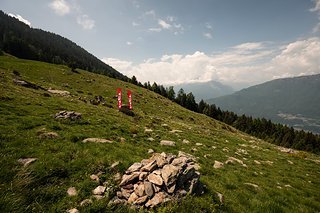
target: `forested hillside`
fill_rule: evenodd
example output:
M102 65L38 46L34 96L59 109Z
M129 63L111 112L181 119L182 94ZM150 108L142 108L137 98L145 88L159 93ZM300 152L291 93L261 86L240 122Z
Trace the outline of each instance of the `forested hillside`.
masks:
M103 74L123 80L127 80L127 77L123 75L94 56L73 42L59 35L38 29L31 28L27 25L14 18L9 16L2 11L0 11L0 49L19 58L36 60L58 64L62 64L70 66L72 68L79 68L93 72Z
M297 129L301 129L314 132L315 133L320 133L320 82L320 74L317 75L305 76L290 78L279 79L271 81L258 85L247 88L233 94L209 100L207 103L214 104L222 109L231 111L240 115L244 114L248 116L271 119L273 122L285 124L293 127Z

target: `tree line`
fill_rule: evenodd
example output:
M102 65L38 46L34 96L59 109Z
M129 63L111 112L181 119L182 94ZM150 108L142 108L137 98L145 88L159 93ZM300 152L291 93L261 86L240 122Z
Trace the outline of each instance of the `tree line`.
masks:
M175 102L183 107L195 112L201 113L232 126L239 130L274 144L281 146L320 154L320 136L312 133L301 130L299 131L285 125L273 123L272 121L264 118L254 118L250 116L242 115L238 115L232 112L222 110L214 104L209 104L202 100L198 104L195 100L195 98L191 91L187 95L181 87L176 96L173 86L165 87L154 82L152 85L148 82L143 84L137 81L136 77L134 75L129 81L129 82L157 93Z

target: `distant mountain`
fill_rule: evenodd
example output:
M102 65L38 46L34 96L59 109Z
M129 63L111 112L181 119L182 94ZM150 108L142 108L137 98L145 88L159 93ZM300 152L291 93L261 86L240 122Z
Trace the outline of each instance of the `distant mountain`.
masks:
M127 81L128 78L100 60L73 42L61 36L38 29L32 28L15 18L9 16L0 10L0 49L10 54L20 58L35 60L59 64L64 64L72 67L84 69L89 71L106 75Z
M186 93L192 92L195 97L196 101L200 101L201 99L205 100L207 99L219 97L225 95L231 94L235 91L229 86L228 86L216 81L210 81L206 82L192 83L187 83L176 85L174 87L176 93L181 89L179 88L183 88Z
M255 117L264 117L272 120L273 121L292 126L297 129L302 129L315 132L316 133L320 133L320 74L315 75L280 79L271 81L244 89L233 94L208 100L207 102L218 106L222 109L232 111L240 115L243 114L249 115Z

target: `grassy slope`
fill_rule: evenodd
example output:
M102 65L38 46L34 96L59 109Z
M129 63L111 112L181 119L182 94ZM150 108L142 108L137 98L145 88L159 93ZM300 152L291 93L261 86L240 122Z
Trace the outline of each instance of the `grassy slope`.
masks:
M158 152L171 152L176 154L180 150L190 153L192 148L198 148L193 154L198 157L201 168L201 181L207 185L207 192L202 197L189 197L178 205L168 203L156 211L198 212L205 211L210 212L214 210L233 212L320 212L320 165L310 159L319 160L319 157L308 153L290 154L282 153L274 146L244 134L205 116L191 112L156 94L136 86L103 76L82 71L78 74L70 72L67 67L38 62L17 59L1 55L0 63L0 212L45 211L63 211L75 207L82 211L126 211L126 207L108 208L109 196L86 207L80 207L79 203L90 196L97 183L91 181L89 175L102 171L106 173L102 176L112 184L112 177L117 171L108 168L114 161L121 161L117 170L122 173L132 163L148 157L147 150L151 148ZM130 88L133 92L133 102L135 117L130 117L119 112L116 108L115 92L117 87ZM47 87L71 91L72 97L44 96L45 91L26 88L13 84L14 70L19 71L22 79ZM61 110L72 110L82 113L83 119L79 122L62 122L56 120L51 116ZM90 97L101 94L113 108L92 105L78 100L79 97ZM213 169L214 160L226 161L229 155L244 160L248 167L243 167L238 164L226 165L221 169ZM114 144L85 144L80 141L87 137L100 137L114 140ZM40 139L36 132L43 128L60 134L60 139ZM38 157L36 162L26 167L21 166L16 160L23 157ZM161 139L176 141L177 147L163 147L158 144ZM219 206L214 194L217 191L225 195L225 204ZM76 187L80 194L75 197L68 197L66 191L71 186ZM272 165L265 164L256 165L253 160L266 161L273 161ZM247 150L248 154L238 155L234 153L240 148ZM249 182L259 185L259 189L243 184ZM153 129L153 133L144 133L144 127ZM183 133L169 133L173 129L180 129ZM191 144L182 144L183 139L189 140ZM147 141L148 137L156 138L153 142ZM126 142L119 142L121 137L125 138ZM196 146L195 143L202 143L204 146ZM226 146L230 152L222 151ZM170 127L162 127L165 122ZM135 138L132 133L138 133ZM288 160L293 162L292 166Z

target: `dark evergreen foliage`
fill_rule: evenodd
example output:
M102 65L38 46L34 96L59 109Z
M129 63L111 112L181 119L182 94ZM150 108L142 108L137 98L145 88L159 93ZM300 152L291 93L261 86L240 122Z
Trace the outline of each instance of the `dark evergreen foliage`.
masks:
M41 61L58 64L64 64L70 66L72 69L79 68L93 72L128 81L129 79L82 48L73 42L56 34L37 29L31 28L27 25L14 18L9 16L2 11L0 11L0 49L10 54L20 58Z

